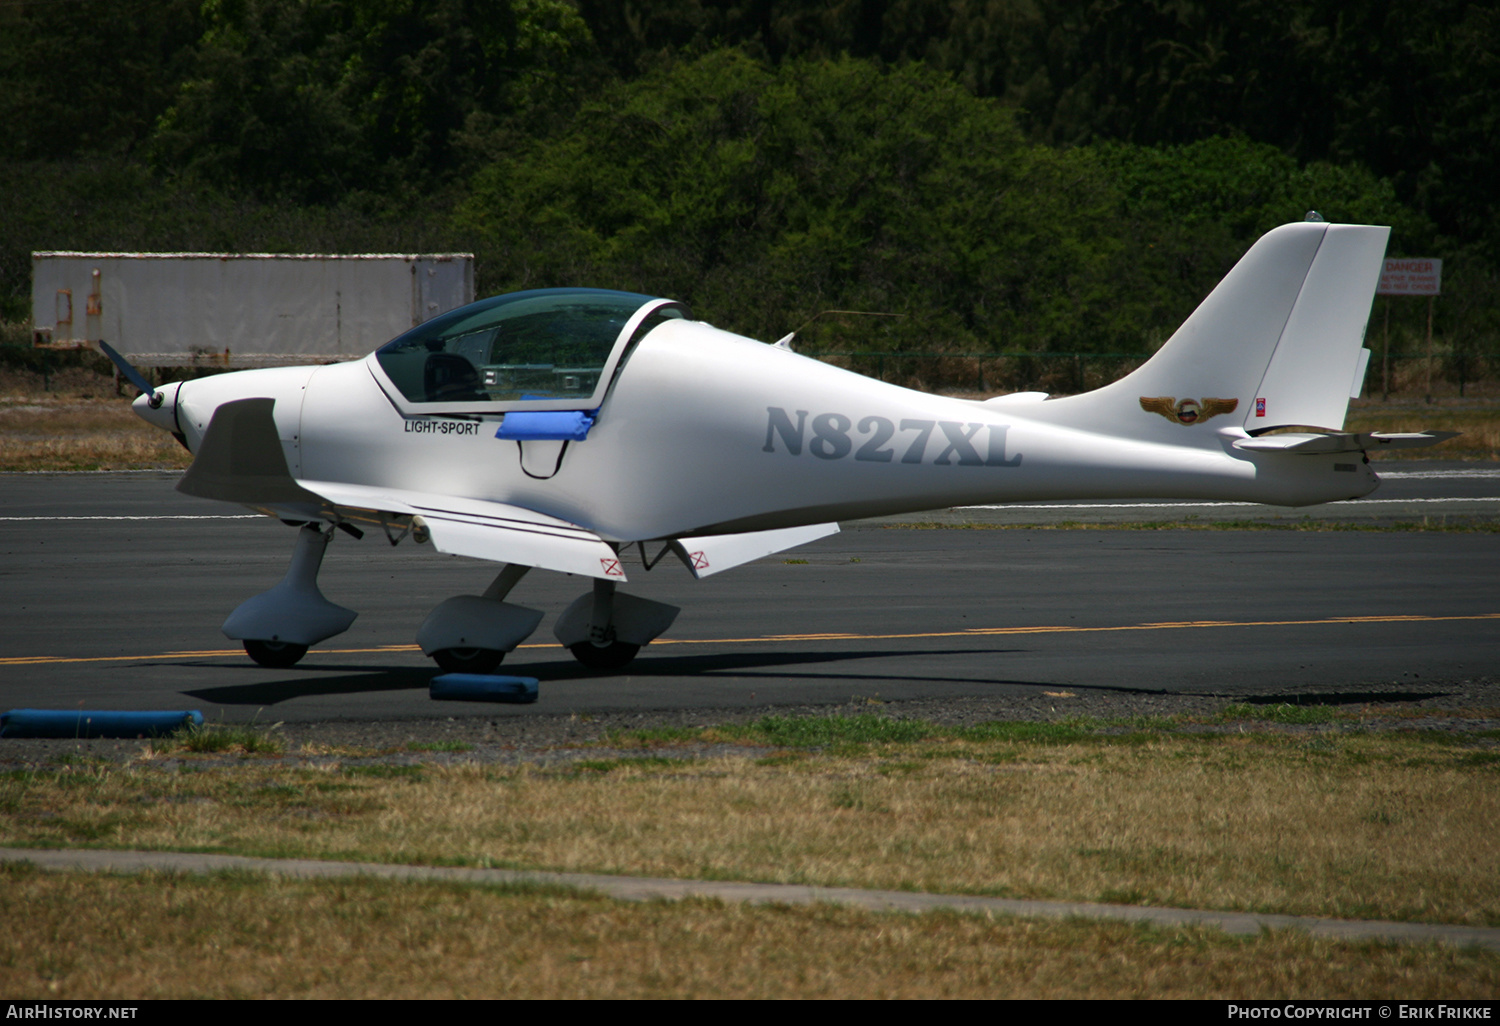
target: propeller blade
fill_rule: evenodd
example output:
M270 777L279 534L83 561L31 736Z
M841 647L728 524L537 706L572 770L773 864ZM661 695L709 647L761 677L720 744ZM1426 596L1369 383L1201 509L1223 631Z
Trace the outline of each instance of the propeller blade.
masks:
M113 362L123 376L142 393L150 396L153 402L157 400L157 393L144 376L121 355L106 342L100 341L99 345L104 354Z

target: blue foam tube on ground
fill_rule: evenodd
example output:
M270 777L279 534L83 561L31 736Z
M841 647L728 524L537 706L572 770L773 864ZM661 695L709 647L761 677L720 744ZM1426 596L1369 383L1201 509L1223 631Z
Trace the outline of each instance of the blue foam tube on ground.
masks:
M437 700L493 702L520 704L528 704L536 701L539 693L539 679L526 677L450 673L433 678L430 685L430 698Z
M0 715L0 738L131 738L168 734L185 725L202 726L204 716L196 710L159 711L57 710L27 709L14 709Z

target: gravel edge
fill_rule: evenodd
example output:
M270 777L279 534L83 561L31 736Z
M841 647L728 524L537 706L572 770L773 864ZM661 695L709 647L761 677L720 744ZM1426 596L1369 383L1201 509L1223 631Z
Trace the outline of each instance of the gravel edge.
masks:
M736 710L718 708L484 717L434 717L419 719L287 723L273 727L288 752L280 760L293 763L334 761L398 765L463 762L555 764L622 754L605 743L610 732L743 724L768 716L800 717L876 715L959 727L994 721L1047 722L1082 716L1114 720L1142 717L1181 717L1210 720L1230 704L1332 706L1357 715L1319 724L1293 725L1247 720L1258 731L1321 733L1376 729L1444 731L1467 735L1500 731L1500 679L1476 678L1461 680L1409 680L1378 682L1352 687L1269 688L1257 694L1171 693L1135 689L1063 688L1019 696L853 702L830 705L771 706ZM42 768L80 759L125 763L145 759L150 742L138 739L0 739L0 769ZM767 749L735 745L672 745L672 755L687 757L763 754ZM190 756L191 762L237 763L243 758ZM431 751L430 746L468 746L463 751ZM165 767L180 761L155 757L150 762ZM1481 739L1500 748L1500 737Z

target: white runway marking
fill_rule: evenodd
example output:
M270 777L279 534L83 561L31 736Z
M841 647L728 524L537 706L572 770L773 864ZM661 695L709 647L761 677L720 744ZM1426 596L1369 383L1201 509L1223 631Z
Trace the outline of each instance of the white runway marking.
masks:
M1376 472L1378 476L1382 479L1500 479L1500 470L1492 469L1462 469L1446 470Z

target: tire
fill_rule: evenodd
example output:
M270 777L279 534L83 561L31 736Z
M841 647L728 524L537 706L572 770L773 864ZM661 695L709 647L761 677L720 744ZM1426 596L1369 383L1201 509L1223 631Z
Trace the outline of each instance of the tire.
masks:
M577 660L589 669L605 671L621 669L630 663L638 653L641 646L616 641L602 647L586 641L570 646L570 651Z
M505 653L499 650L463 647L443 649L433 652L431 656L440 668L447 673L457 673L487 675L493 673L503 660Z
M276 641L254 640L247 639L242 642L246 652L258 665L270 668L287 668L296 664L307 653L309 646Z

